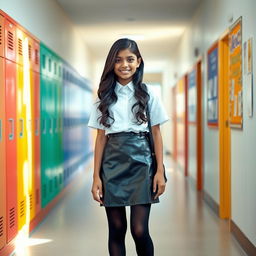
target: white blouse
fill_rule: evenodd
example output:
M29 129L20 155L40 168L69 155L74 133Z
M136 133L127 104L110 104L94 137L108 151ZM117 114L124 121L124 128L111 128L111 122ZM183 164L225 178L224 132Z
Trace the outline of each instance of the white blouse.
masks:
M114 123L108 128L100 124L98 119L101 115L101 112L97 108L99 104L99 100L98 97L93 105L88 123L88 127L97 129L101 129L105 130L105 135L112 133L134 131L132 132L148 131L148 124L144 123L140 125L136 123L136 119L132 111L132 107L136 101L134 94L134 86L132 81L124 86L117 82L116 83L115 92L117 96L117 102L109 107L110 116L115 119ZM169 120L168 116L160 100L147 86L150 97L149 102L149 109L151 121L151 126L164 123Z

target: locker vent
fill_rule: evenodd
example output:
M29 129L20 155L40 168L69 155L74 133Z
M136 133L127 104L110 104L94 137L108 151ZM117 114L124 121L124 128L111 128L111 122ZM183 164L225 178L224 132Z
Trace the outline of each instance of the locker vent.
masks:
M11 228L15 226L15 208L13 208L15 207L11 208L9 212L10 216L10 219L9 217L10 220L10 224L9 222L10 228Z
M3 236L4 230L3 216L1 216L0 219L0 237Z
M35 64L39 64L39 58L38 49L35 49Z
M47 194L46 184L43 184L43 192L42 190L43 196L42 194L43 198L46 198Z
M32 210L33 202L33 197L31 193L29 196L29 202L30 210Z
M39 202L39 189L36 189L36 206Z
M23 52L22 39L19 38L18 41L18 54L22 56L23 56Z
M20 203L20 218L22 218L25 214L25 202L23 199Z
M28 46L28 50L29 60L31 60L32 56L31 47L30 43Z
M12 32L10 31L8 31L7 40L7 44L8 50L9 48L12 52L14 49L14 37Z
M2 25L0 25L0 45L2 45Z

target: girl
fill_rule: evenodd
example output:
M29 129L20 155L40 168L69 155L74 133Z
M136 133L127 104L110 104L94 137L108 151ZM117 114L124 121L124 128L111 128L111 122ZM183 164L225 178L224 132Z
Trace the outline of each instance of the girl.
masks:
M158 197L165 191L165 181L164 177L162 139L159 126L168 120L167 114L156 96L142 83L144 63L135 41L128 39L119 39L112 46L106 60L98 91L98 99L93 107L88 126L97 129L97 134L95 146L93 183L91 192L95 200L105 207L108 222L109 232L108 248L111 256L125 256L125 237L127 226L125 206L130 206L131 213L130 223L131 231L136 247L137 255L154 256L154 248L152 240L149 234L148 224L151 204L160 202ZM148 127L146 111L147 105L149 109L157 162L157 171L153 178L152 160L147 136Z

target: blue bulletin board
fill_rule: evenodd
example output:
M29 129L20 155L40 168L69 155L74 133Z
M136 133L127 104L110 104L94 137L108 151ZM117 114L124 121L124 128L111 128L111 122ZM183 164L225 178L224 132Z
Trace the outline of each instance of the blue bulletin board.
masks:
M211 48L208 52L207 57L207 70L208 68L207 77L207 118L208 126L218 126L218 45L216 42Z
M196 106L197 100L197 91L196 82L197 84L196 77L196 66L192 71L188 73L188 122L191 123L196 123L197 109L197 104Z

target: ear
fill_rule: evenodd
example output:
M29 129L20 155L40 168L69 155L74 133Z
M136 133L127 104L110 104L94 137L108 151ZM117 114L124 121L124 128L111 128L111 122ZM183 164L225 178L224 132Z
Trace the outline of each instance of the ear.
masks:
M138 64L137 65L137 69L140 65L141 63L141 58L140 56L137 60Z

